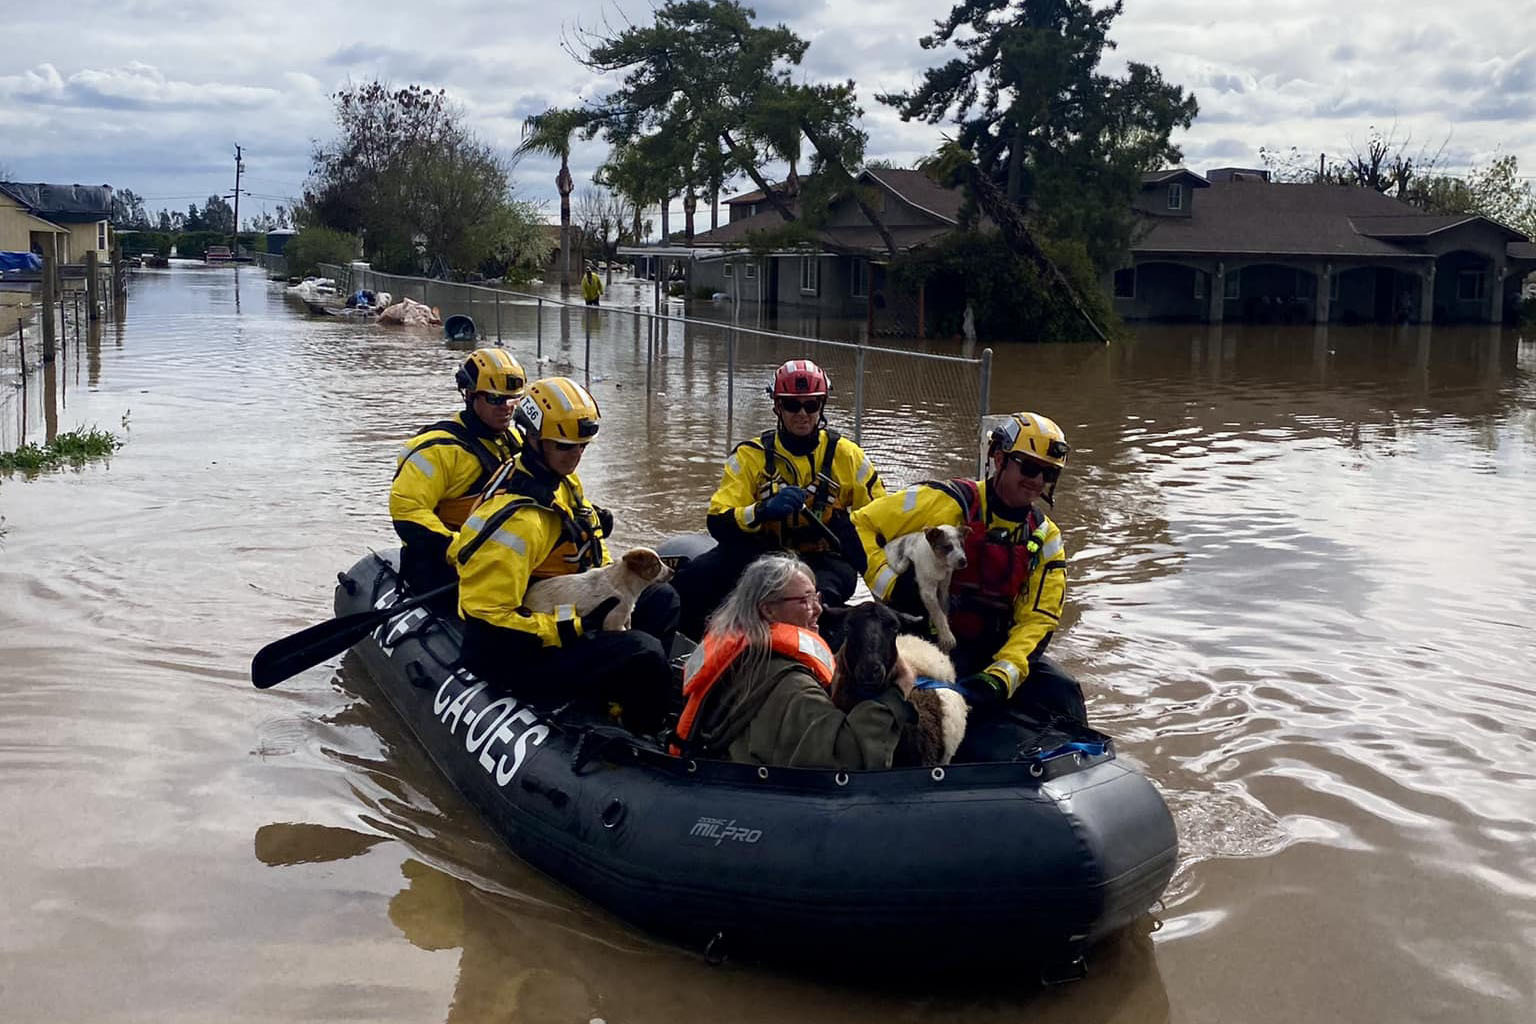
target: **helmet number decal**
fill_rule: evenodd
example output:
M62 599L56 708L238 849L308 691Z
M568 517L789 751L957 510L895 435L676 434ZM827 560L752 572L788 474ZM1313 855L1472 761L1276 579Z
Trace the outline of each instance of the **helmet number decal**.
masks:
M535 432L542 433L543 410L532 395L527 395L519 401L518 411L531 425Z

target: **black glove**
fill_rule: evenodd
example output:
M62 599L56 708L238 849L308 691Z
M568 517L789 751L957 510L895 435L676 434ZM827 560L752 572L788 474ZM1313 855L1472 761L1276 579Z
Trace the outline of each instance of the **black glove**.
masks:
M867 568L867 557L856 527L852 523L849 513L843 509L834 509L829 526L832 533L838 538L842 556L854 569L859 575L863 575Z
M580 618L583 636L601 631L605 617L615 609L619 602L619 596L610 596Z
M971 675L958 680L955 686L972 709L983 709L1001 706L1007 700L1007 694L1003 684L990 674L984 672Z
M593 507L604 538L610 538L612 535L614 519L611 511L605 508L593 505Z
M807 490L796 486L785 486L758 503L758 515L764 522L773 522L785 519L804 506L807 496Z

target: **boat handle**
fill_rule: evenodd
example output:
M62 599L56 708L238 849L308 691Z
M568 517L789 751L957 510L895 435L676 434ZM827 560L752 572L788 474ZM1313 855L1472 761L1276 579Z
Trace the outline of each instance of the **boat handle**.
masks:
M617 799L613 799L604 809L601 815L601 820L605 829L613 829L623 820L625 813L624 803Z
M1030 764L1028 771L1031 777L1038 779L1044 775L1044 767L1041 763L1036 762Z
M834 777L835 784L840 787L846 786L849 781L849 777L847 773L843 771L838 771Z
M932 769L931 776L934 782L940 782L944 780L946 774L943 767L935 767Z
M757 770L757 774L760 780L767 780L769 776L768 768L765 766L760 766Z

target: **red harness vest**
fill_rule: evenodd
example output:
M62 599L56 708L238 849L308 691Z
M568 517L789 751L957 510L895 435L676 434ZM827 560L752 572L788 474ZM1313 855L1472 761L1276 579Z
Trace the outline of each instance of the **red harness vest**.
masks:
M674 731L676 739L670 746L672 755L682 756L682 746L691 736L694 724L711 690L748 646L746 637L739 634L718 635L706 634L701 643L685 664L683 690L685 705ZM833 671L833 654L824 640L815 631L777 621L771 625L771 646L774 653L794 660L805 666L823 687L830 687Z
M1025 592L1038 559L1048 520L1031 507L1021 529L990 528L981 507L980 484L966 478L931 484L951 496L962 507L966 566L953 574L950 589L953 607L949 616L951 627L958 640L969 641L1008 627L1012 620L1012 606L1020 594Z

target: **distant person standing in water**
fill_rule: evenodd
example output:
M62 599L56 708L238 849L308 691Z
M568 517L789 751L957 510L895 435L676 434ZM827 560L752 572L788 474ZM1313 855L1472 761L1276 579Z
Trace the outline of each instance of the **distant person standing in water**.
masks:
M593 264L588 264L586 271L581 281L581 292L587 306L598 306L604 290L602 283Z

